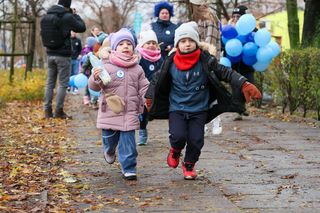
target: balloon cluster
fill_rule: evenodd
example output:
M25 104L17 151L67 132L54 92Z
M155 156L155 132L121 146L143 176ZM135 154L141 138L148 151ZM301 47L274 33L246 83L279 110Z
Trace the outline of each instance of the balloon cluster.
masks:
M226 56L220 59L220 63L226 66L230 67L232 63L237 63L241 61L245 64L252 67L256 70L261 72L267 69L271 62L273 58L277 56L280 52L280 46L276 42L271 40L271 35L269 31L265 28L260 29L256 32L253 32L256 26L256 20L252 14L246 14L241 16L235 26L230 25L226 25L222 27L222 41L225 46Z
M80 73L79 74L71 76L69 79L69 86L73 87L76 86L78 88L83 88L87 86L88 82L88 78L84 74Z

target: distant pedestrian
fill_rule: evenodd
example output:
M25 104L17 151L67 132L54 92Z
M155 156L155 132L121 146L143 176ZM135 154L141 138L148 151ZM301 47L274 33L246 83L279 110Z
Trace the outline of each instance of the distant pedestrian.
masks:
M88 55L90 54L94 54L98 59L99 57L99 53L100 45L99 43L95 43L93 47L93 51L87 54L86 57L87 58L82 65L81 70L81 72L89 78L91 76L93 67L91 63ZM91 95L89 90L88 85L85 88L85 93L83 97L83 104L85 105L89 105L93 108L91 109L98 109L98 97L96 96Z
M141 56L140 63L139 63L142 67L148 80L151 81L152 77L155 72L159 70L162 64L163 60L161 56L161 53L157 37L154 31L152 30L146 30L148 31L144 31L140 32L139 40L137 49ZM139 115L140 120L140 124L139 137L138 145L143 145L147 144L148 134L147 128L148 120L148 114L147 107L145 107L144 110L143 114Z
M206 46L210 54L214 55L220 61L221 47L221 39L220 26L220 22L216 14L213 10L209 8L209 0L190 0L191 6L192 15L192 19L196 22L198 26L200 42L202 43L202 46ZM213 135L221 134L222 130L221 118L218 116L212 120L211 124L212 126L211 130ZM205 132L209 130L208 125L206 125Z
M105 64L105 68L113 80L105 86L100 79L101 70L95 68L93 74L89 79L89 88L95 91L101 91L99 102L99 108L97 122L97 127L102 130L102 136L104 151L104 157L107 163L113 164L116 157L116 149L119 144L118 154L122 172L124 178L128 180L133 180L137 179L136 171L137 159L138 154L136 149L135 134L135 130L139 128L140 124L139 119L139 114L143 113L145 101L144 96L148 88L149 82L145 76L143 69L138 64L138 56L134 52L134 38L128 29L123 28L117 32L112 34L108 37L112 50Z
M79 68L82 48L81 40L77 37L77 33L72 31L71 32L71 44L72 50L71 59L71 72L70 77L79 73ZM70 88L73 93L76 94L77 94L78 90L79 89L75 86L72 88Z
M150 118L169 118L169 138L171 147L167 159L168 167L176 168L179 164L181 152L186 147L185 155L182 164L184 178L188 180L194 180L197 176L195 168L195 164L199 159L204 142L204 125L223 112L241 112L243 107L234 104L230 94L220 81L225 81L239 88L245 96L247 102L252 98L261 99L261 94L257 88L251 84L242 76L231 69L219 64L217 59L206 51L199 48L199 36L196 22L188 22L180 26L175 32L175 40L174 44L177 49L175 53L170 54L164 62L160 72L156 74L151 83L145 98L152 99L152 106L149 114Z
M154 7L154 16L157 17L157 21L151 24L151 26L152 30L156 33L159 44L160 45L162 58L166 57L173 47L174 41L174 33L177 27L178 26L170 21L170 20L173 15L174 17L174 10L173 5L165 1L164 1L157 3Z
M48 71L45 94L44 103L45 118L50 118L52 117L65 119L70 117L64 111L64 102L69 81L71 66L71 54L72 54L70 34L71 30L75 32L85 32L86 28L85 24L78 14L76 14L76 11L70 8L71 4L71 0L59 0L57 5L51 6L48 10L47 15L42 18L41 23L41 32L43 44L47 47L48 63ZM52 107L52 101L57 78L59 80L56 98L55 114L53 116Z

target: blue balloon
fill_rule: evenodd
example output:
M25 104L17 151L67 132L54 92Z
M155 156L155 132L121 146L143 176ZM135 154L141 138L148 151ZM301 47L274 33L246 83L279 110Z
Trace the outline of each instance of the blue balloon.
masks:
M239 35L245 35L251 32L255 29L256 25L256 21L255 17L251 14L245 14L243 15L242 15L236 24L236 31L237 31Z
M256 42L254 40L255 32L252 32L248 34L247 37L246 42Z
M69 87L75 87L75 81L74 83L75 75L74 75L70 77L69 80Z
M83 55L81 59L81 64L83 64L87 61L88 57L87 55Z
M250 66L254 65L257 61L256 56L254 55L250 56L242 55L242 59L243 63L249 66Z
M256 44L261 47L266 46L271 40L271 35L269 31L265 28L261 28L263 29L259 29L255 34L254 39Z
M100 95L100 91L95 91L89 88L88 89L91 96L99 97Z
M220 60L220 64L221 64L227 67L231 67L231 61L226 57L221 57Z
M256 55L257 51L258 51L258 47L255 43L251 42L247 42L243 47L243 55L248 56L252 56Z
M257 61L253 66L253 68L257 71L262 72L266 70L270 64L272 62L267 62L265 63Z
M242 58L242 54L238 55L240 56L233 57L229 55L226 55L226 57L230 60L232 64L240 62Z
M225 25L222 29L222 36L228 39L230 39L235 38L238 34L234 26L230 25Z
M281 49L277 42L273 41L272 41L266 46L271 48L273 53L272 56L275 57L280 53Z
M225 45L229 39L225 38L226 37L221 36L222 43Z
M239 35L235 38L238 39L240 42L241 40L242 45L243 44L247 42L247 36L249 35Z
M237 39L231 39L226 43L225 47L227 54L233 57L239 56L241 54L242 50L242 43Z
M256 56L258 61L264 63L271 61L273 57L273 52L271 48L267 46L263 46L265 47L260 47L257 52Z
M87 86L88 82L88 80L87 76L83 75L85 74L79 73L81 74L77 74L74 79L75 86L79 88L83 88Z

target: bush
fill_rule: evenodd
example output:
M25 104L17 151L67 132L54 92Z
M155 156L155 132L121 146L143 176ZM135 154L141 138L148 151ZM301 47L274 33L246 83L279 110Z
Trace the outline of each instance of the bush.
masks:
M42 100L44 96L44 92L46 76L46 72L43 70L37 69L32 72L28 72L28 76L26 80L24 80L24 69L16 69L14 74L14 78L12 83L9 82L9 71L5 70L0 70L0 79L2 83L0 85L0 103L2 103L17 100Z
M299 108L303 108L303 116L305 117L308 110L316 110L318 113L318 119L320 119L320 49L314 48L305 48L307 49L285 51L281 53L278 59L273 62L270 68L270 73L267 75L271 83L271 91L272 89L276 101L283 106L283 111L284 113L286 108L288 105L290 114L292 114Z

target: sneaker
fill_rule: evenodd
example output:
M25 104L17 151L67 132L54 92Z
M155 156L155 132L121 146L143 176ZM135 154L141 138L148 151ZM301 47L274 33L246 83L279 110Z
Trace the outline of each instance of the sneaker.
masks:
M222 129L221 120L219 116L217 117L214 119L213 118L212 125L212 134L214 135L218 135L222 133Z
M99 109L99 106L97 102L95 103L91 103L91 105L92 109L97 110Z
M239 114L232 120L236 121L240 121L243 120L242 116L243 115Z
M208 131L209 133L207 125L207 123L204 128L204 136L207 137L208 135Z
M104 158L107 163L112 164L115 162L116 157L115 153L111 154L109 154L106 152L104 152Z
M182 163L182 167L184 175L184 179L187 180L195 180L197 176L194 166L194 164L190 163Z
M147 143L148 136L147 131L147 129L140 129L139 132L139 140L138 144L139 146L144 145L148 144Z
M244 111L242 114L242 115L247 116L249 116L249 112L248 111Z
M83 99L83 104L85 105L89 105L90 103L89 96L84 96Z
M53 116L52 109L47 109L49 110L45 110L44 114L46 115L44 115L46 119L52 118Z
M137 180L137 176L136 173L130 172L127 172L123 173L123 178L127 180Z
M78 93L78 89L75 88L72 93L73 95L77 95Z
M167 163L169 167L175 168L179 165L179 161L181 152L181 150L173 149L175 148L170 148L170 149L167 159Z

